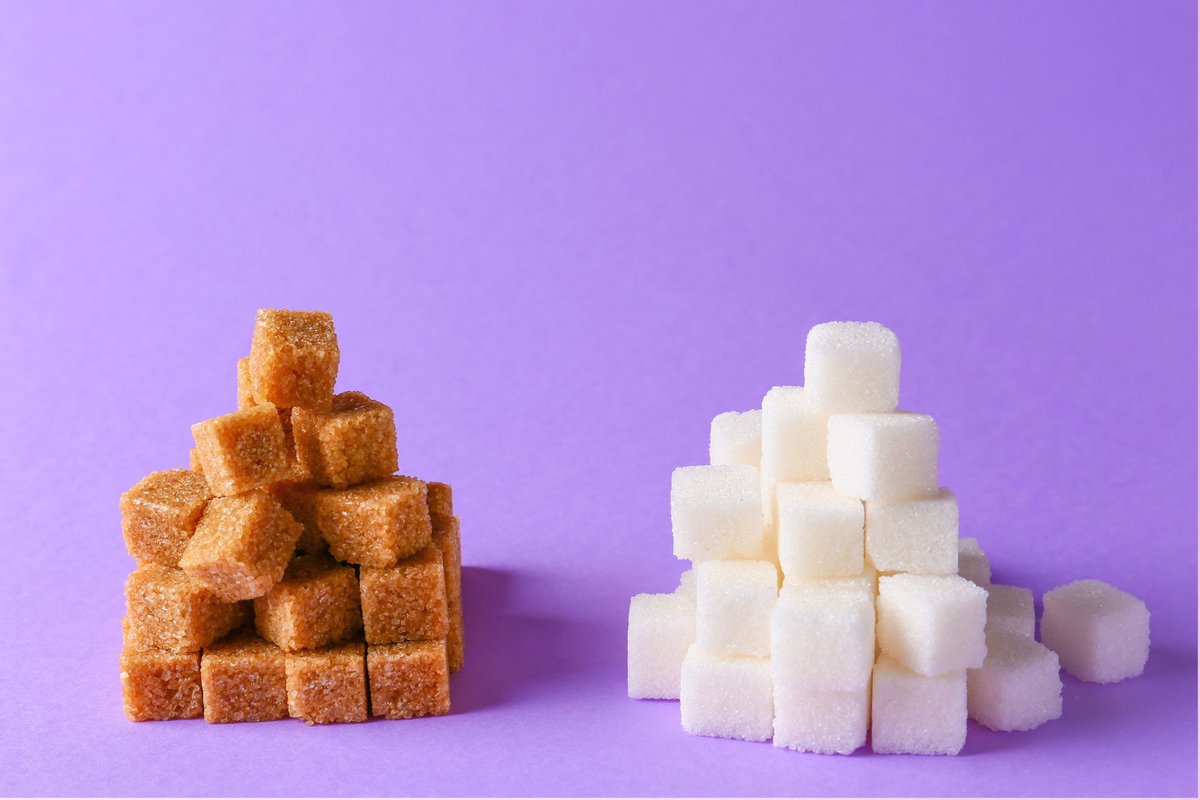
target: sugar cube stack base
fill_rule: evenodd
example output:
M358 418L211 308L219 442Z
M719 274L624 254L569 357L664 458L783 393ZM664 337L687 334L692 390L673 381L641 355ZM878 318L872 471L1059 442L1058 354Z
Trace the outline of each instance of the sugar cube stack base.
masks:
M133 721L197 718L213 723L266 721L292 717L314 724L363 721L370 715L398 719L445 714L450 710L450 676L464 661L460 529L449 485L399 475L393 410L360 392L334 393L340 355L331 315L323 312L259 310L249 356L237 362L237 411L194 425L190 468L152 473L123 495L120 502L124 540L139 565L127 580L120 676L125 714Z
M672 594L636 594L630 604L628 635L628 696L640 699L678 699L683 730L691 734L757 741L805 753L850 754L869 742L874 752L955 756L966 744L969 718L995 731L1028 731L1063 715L1060 668L1082 680L1106 684L1141 674L1149 656L1149 612L1139 599L1097 580L1079 581L1045 593L1040 642L1035 639L1034 597L1031 589L992 583L991 565L976 539L959 537L959 502L938 476L939 429L931 416L899 410L900 344L894 333L878 323L832 322L811 329L805 347L804 386L773 387L756 410L718 414L710 424L709 465L680 467L672 474L670 501L674 556L692 562Z

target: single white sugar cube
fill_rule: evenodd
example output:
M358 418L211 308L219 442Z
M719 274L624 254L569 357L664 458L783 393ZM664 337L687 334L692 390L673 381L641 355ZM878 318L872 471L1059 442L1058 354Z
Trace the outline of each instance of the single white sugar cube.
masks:
M1063 668L1072 675L1087 682L1111 683L1142 674L1148 658L1150 641L1150 614L1145 604L1134 596L1098 580L1081 580L1054 589L1044 594L1041 627L1041 641L1058 654Z
M898 337L890 330L875 322L830 322L815 326L808 334L805 349L804 382L815 407L830 413L853 412L888 412L896 408L898 402L901 355Z
M897 501L871 501L866 503L866 546L871 562L881 571L953 576L958 570L958 503L953 493L944 488L931 497Z
M958 576L935 576L898 574L880 576L877 601L878 639L882 652L912 671L928 676L982 666L986 653L985 632L987 591Z
M690 568L681 574L679 583L674 593L679 596L688 598L694 605L696 597L696 576L694 568Z
M770 674L770 660L765 658L723 658L706 653L697 645L692 645L683 661L680 698L682 728L689 734L757 741L771 739L773 730L773 689Z
M935 421L928 415L900 411L891 413L839 414L828 418L828 467L834 488L841 494L864 500L900 500L934 495L938 489L938 459L939 433Z
M936 755L957 755L965 743L967 728L967 679L965 670L957 670L930 677L909 671L892 659L884 657L876 664L873 675L871 721L871 743L873 752Z
M779 483L776 488L778 519L778 558L785 578L849 577L861 574L864 567L864 509L861 501L839 495L828 482L818 483Z
M748 465L759 468L761 459L761 411L756 409L744 412L727 412L717 415L712 421L710 431L710 465Z
M870 687L849 691L833 691L794 689L775 685L774 746L804 752L848 755L866 744L870 706Z
M746 465L708 465L676 468L672 474L670 503L675 557L689 560L757 558L761 555L763 528L758 471L754 467Z
M773 563L762 561L704 561L695 566L697 581L696 612L696 643L708 653L718 656L768 657L771 652L771 614L778 592L778 575Z
M971 718L992 730L1003 731L1031 730L1062 715L1062 684L1059 672L1059 660L1056 654L1031 638L1004 632L988 632L988 654L981 668L968 670L968 711Z
M844 691L865 689L868 685L875 656L875 609L873 596L859 588L847 586L830 586L827 582L809 581L802 583L785 583L774 608L771 621L772 675L775 685L797 690L807 689Z
M986 626L988 633L1002 631L1030 638L1034 638L1035 624L1034 596L1031 589L997 584L990 584L985 588L988 593L987 606L987 621Z
M763 399L761 420L762 432L762 453L761 468L763 484L762 496L764 511L769 520L774 518L773 487L778 482L809 482L830 480L826 454L827 442L828 415L812 411L805 401L804 388L785 386L771 388Z
M958 544L958 575L983 587L989 584L991 579L991 573L990 562L980 546L976 538L960 538Z
M678 699L680 695L680 677L683 660L695 637L695 607L689 599L672 594L638 594L631 598L628 633L628 695L633 698Z

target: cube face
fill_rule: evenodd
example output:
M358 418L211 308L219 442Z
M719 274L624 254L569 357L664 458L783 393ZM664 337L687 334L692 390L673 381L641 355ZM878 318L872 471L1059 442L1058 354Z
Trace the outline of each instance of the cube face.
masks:
M224 603L210 590L187 576L183 571L154 564L141 564L129 577L125 585L129 642L139 649L153 648L176 652L195 652L213 643L244 622L248 611L243 605Z
M958 575L978 585L986 587L990 583L991 577L990 562L975 538L960 538L958 544Z
M1013 731L1030 730L1062 716L1062 684L1059 672L1059 659L1054 652L1027 637L1004 632L988 633L988 654L982 667L968 671L968 710L970 717L986 727L998 731Z
M454 515L452 496L452 487L448 484L440 482L430 481L426 482L427 490L427 503L431 517L437 516L450 517Z
M447 654L450 671L455 673L463 667L465 659L465 642L462 600L462 576L460 522L458 517L435 514L433 522L433 542L441 552L445 579L448 621L448 628L446 640Z
M415 554L429 545L432 539L432 525L427 505L425 484L419 480L398 476L389 477L349 489L323 490L317 493L316 504L317 523L331 553L336 559L365 566L386 567Z
M938 459L939 433L934 419L926 415L898 411L893 413L839 414L829 418L828 460L830 477L834 487L840 494L864 500L902 500L934 495L938 489Z
M253 396L256 402L289 408L294 407L315 408L328 407L336 380L340 357L332 316L326 312L273 309L260 309L257 314L248 367Z
M764 482L770 483L789 482L818 482L830 480L826 455L828 415L814 410L807 401L803 387L781 386L773 388L764 396L761 413L761 470Z
M328 410L296 408L292 411L292 431L299 470L321 485L339 488L353 486L389 475L398 469L394 415L389 407L359 392L343 392L334 396Z
M862 574L864 567L864 507L861 501L838 495L829 483L780 483L776 487L779 562L785 578L850 577Z
M777 683L774 695L774 746L804 752L849 755L866 744L870 707L870 691L868 687L850 691L829 691L781 688Z
M253 387L250 375L250 360L248 356L238 360L236 369L237 373L237 409L242 410L257 405L253 393Z
M194 533L197 524L211 495L203 476L189 470L173 469L148 475L121 496L122 530L129 553L139 560L175 567Z
M449 620L444 568L440 549L430 544L419 553L390 567L362 567L360 571L360 588L365 636L369 645L446 639L449 629Z
M320 648L346 639L362 629L362 617L358 576L352 567L341 565L322 555L298 557L290 563L282 579L265 594L254 601L255 624L260 636L282 649L292 651Z
M871 322L831 322L818 325L811 329L805 342L804 383L813 407L829 413L868 412L891 412L898 404L901 357L899 341L895 334L884 326Z
M1044 594L1041 638L1043 643L1057 653L1063 669L1080 680L1098 683L1111 683L1142 674L1148 658L1150 642L1150 614L1144 603L1135 597L1098 580L1082 580L1056 588Z
M694 604L688 598L673 594L638 594L631 599L628 624L627 653L628 697L643 699L679 699L682 664L689 648L695 640L696 628L696 613Z
M126 717L133 722L143 721L198 718L203 712L200 666L200 656L196 653L177 653L150 648L141 650L126 643L121 655L120 665L123 707Z
M305 720L308 724L320 724L364 721L367 717L367 696L364 646L360 641L335 645L321 649L286 654L286 679L289 716Z
M192 431L196 444L197 457L213 495L230 496L246 492L289 477L290 468L285 434L276 408L262 404L192 425Z
M868 688L875 657L875 612L873 596L857 588L836 586L827 587L815 581L801 585L785 584L774 607L771 628L771 662L772 676L777 692L782 687L792 690L859 691Z
M987 594L985 590L957 576L931 576L900 574L880 577L877 604L877 635L881 651L909 670L927 676L982 666L986 654L985 631Z
M769 658L722 658L706 654L697 643L690 648L681 669L680 706L682 727L688 734L756 741L772 739L774 710Z
M876 568L882 571L935 575L956 575L958 568L958 502L951 491L943 489L932 497L899 501L872 501L866 503L866 546L869 557Z
M254 722L288 718L285 658L283 651L255 636L244 633L206 648L201 656L200 669L203 692L204 718L209 723Z
M302 531L302 525L290 516L268 492L260 490L236 496L216 498L209 503L179 564L189 576L207 587L226 603L261 597L282 577Z
M319 554L327 551L328 547L321 534L317 519L316 508L316 497L319 490L313 482L297 482L287 481L270 485L269 491L279 504L303 527L296 546L299 551L307 555Z
M677 467L671 475L671 516L675 555L679 558L697 561L716 559L751 559L760 557L763 545L763 528L758 471L747 465Z
M1005 632L1033 639L1035 630L1035 614L1034 599L1032 589L996 584L990 584L985 588L988 594L987 603L987 618L986 629L989 635L993 632Z
M965 671L960 670L929 677L913 673L891 659L884 658L877 663L873 675L871 719L871 743L873 752L882 753L935 755L957 755L965 743L967 728L967 680Z
M773 563L761 561L706 561L697 564L696 644L709 654L726 657L768 657L771 653L771 616L778 592L777 574Z
M710 465L747 465L760 468L762 444L761 409L742 412L727 412L717 415L712 421L710 428Z
M374 715L394 719L404 719L447 714L450 709L449 670L445 641L385 645L369 645L367 649L367 663L371 708Z

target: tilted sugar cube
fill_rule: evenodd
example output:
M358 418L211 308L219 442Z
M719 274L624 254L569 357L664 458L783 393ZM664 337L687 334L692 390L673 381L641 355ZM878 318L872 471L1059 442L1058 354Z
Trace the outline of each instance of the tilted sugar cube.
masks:
M808 334L805 349L804 382L814 408L821 409L828 413L857 412L888 412L896 408L898 402L901 355L898 337L890 330L875 322L830 322L815 326Z
M952 491L943 489L931 497L897 501L871 501L866 503L866 547L872 564L881 571L939 575L954 575L958 567L958 502Z
M785 687L791 690L826 690L839 691L862 690L868 686L875 655L875 609L873 596L854 586L831 586L824 582L812 581L800 584L787 582L778 596L771 618L771 641L772 677L776 688Z
M681 724L686 732L695 735L762 741L773 738L773 693L769 658L727 658L711 655L696 644L689 649L682 666L680 697Z
M708 465L676 468L672 474L670 503L675 557L695 561L714 559L754 559L761 555L763 544L763 522L760 501L758 472L754 467L746 465Z
M991 577L990 563L980 546L976 538L960 538L958 544L958 575L981 586L985 586L990 583Z
M1150 614L1144 602L1133 596L1099 580L1082 580L1053 589L1044 595L1041 637L1043 643L1058 654L1063 669L1080 680L1098 683L1111 683L1142 674L1148 658L1150 642Z
M628 632L628 695L633 698L678 699L680 695L680 679L683 660L695 637L695 607L688 598L672 594L638 594L631 599Z
M877 602L878 638L881 650L906 668L926 676L981 666L986 654L985 631L987 594L985 590L957 576L933 576L899 574L879 577L879 593Z
M933 418L927 415L900 411L891 413L837 414L828 419L828 459L829 475L835 489L841 494L864 500L898 500L931 496L938 491L938 460L939 432Z
M818 483L779 483L776 488L779 563L786 578L851 577L862 573L864 566L864 509L861 501L839 495L828 482Z
M1062 715L1062 684L1059 672L1059 660L1056 654L1030 637L1004 632L989 632L987 638L988 653L982 667L967 671L969 716L990 729L1000 731L1030 730Z
M759 467L761 458L761 411L756 409L744 412L727 412L717 415L712 421L710 431L710 465L732 465L739 464Z
M774 697L775 713L773 742L775 746L805 752L848 755L866 744L870 706L870 687L847 691L837 691L789 688L776 684Z
M949 671L935 676L925 676L912 672L890 658L884 657L876 663L873 675L871 719L871 747L877 753L940 755L957 755L965 743L967 729L967 678L964 670Z
M697 564L696 643L708 653L723 656L768 657L771 651L771 615L778 592L777 573L773 564L762 561L708 561Z
M773 488L776 483L826 481L830 478L826 455L828 414L813 411L806 402L804 388L791 386L781 386L770 389L762 402L762 452L761 469L763 484L763 506L768 519L773 519Z
M988 593L987 606L987 632L1002 631L1030 638L1034 638L1035 622L1034 596L1031 589L997 584L990 584L985 588Z

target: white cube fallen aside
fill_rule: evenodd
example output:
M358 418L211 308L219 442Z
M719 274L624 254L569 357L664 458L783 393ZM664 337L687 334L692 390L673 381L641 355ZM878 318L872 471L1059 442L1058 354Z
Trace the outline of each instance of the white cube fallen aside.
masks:
M1041 622L1041 642L1057 653L1063 669L1075 677L1088 682L1111 683L1142 674L1148 659L1150 643L1150 614L1144 602L1133 596L1099 580L1081 580L1054 589L1043 595L1043 614Z

